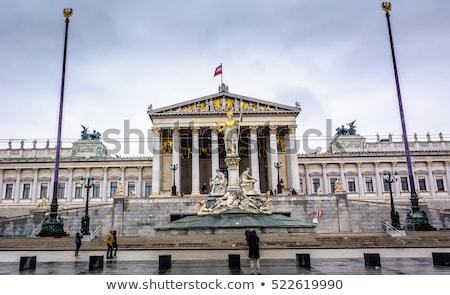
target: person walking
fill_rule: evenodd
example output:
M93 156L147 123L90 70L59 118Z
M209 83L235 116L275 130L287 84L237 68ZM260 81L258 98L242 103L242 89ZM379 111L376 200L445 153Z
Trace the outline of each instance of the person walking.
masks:
M76 247L75 252L75 256L79 256L79 252L82 242L82 234L81 232L77 232L75 238L75 243Z
M105 242L106 240L107 250L107 258L113 258L113 246L114 240L113 231L115 230L111 229L110 229L108 233Z
M117 231L115 230L113 230L113 243L114 257L117 257L118 246L117 237Z
M250 270L252 275L256 272L257 274L261 274L260 271L260 263L259 258L260 260L259 242L259 238L255 230L252 230L248 238L248 250L249 248L248 256L250 259Z

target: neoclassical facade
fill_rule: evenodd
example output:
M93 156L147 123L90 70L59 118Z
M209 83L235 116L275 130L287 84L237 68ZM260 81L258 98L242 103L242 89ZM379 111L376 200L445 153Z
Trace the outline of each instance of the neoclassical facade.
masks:
M250 168L251 175L256 179L255 188L263 194L276 193L279 180L284 186L281 194L290 195L294 189L299 198L323 195L335 195L337 181L341 185L348 198L384 202L389 196L388 186L382 177L385 171L395 172L398 176L393 185L393 193L396 199L408 200L410 193L405 155L402 141L389 136L370 142L358 134L336 134L327 151L323 153L306 154L298 153L296 142L297 118L301 111L299 105L289 106L231 93L224 84L217 93L161 108L148 107L147 113L151 121L153 137L149 138L153 153L142 157L117 157L109 154L105 145L98 139L81 139L62 149L57 196L60 206L82 206L86 197L86 188L79 185L81 178L93 176L95 181L90 191L91 204L111 203L118 194L130 198L201 196L203 183L210 190L209 183L218 170L227 175L227 166L225 160L226 137L220 127L230 115L237 122L238 136L236 151L240 158L239 173ZM32 147L25 148L25 143L14 141L0 149L0 217L8 217L9 211L4 208L35 206L44 198L50 201L53 197L55 149L46 144L32 142ZM432 138L428 135L420 139L415 136L410 145L416 188L421 201L442 210L449 208L450 162L450 142L444 140L443 136ZM171 189L176 186L175 196Z

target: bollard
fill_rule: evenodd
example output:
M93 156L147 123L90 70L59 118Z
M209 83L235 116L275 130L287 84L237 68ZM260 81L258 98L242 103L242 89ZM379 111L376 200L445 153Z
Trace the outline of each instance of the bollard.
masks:
M36 267L36 256L26 256L24 257L20 257L20 266L19 270L22 271L28 269L35 269Z
M446 266L450 266L450 253L442 253L434 252L432 253L433 263L435 265Z
M104 260L104 256L90 256L89 263L89 271L94 271L99 269L103 269Z
M309 268L311 268L310 255L311 254L296 254L296 258L297 264L298 267Z
M160 255L159 258L159 273L164 272L171 268L171 255Z
M229 258L228 260L229 264L229 268L236 269L240 269L241 265L240 264L240 255L238 254L229 254Z
M381 266L380 255L377 253L364 253L364 259L366 268L367 267L376 267L380 268Z

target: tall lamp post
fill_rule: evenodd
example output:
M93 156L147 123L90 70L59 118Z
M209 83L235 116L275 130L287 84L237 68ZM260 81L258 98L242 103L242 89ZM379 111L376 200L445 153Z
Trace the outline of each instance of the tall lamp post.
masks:
M382 9L386 12L386 16L389 34L392 58L395 77L396 86L399 108L402 128L403 140L405 151L411 194L410 199L412 212L410 211L407 215L406 220L407 224L414 226L415 230L429 230L433 227L429 223L428 218L426 215L420 212L419 200L418 199L415 187L414 178L410 156L409 145L407 135L401 95L399 80L396 62L391 28L390 21L390 16L389 12L391 9L391 2L382 2Z
M61 217L58 218L58 190L59 182L58 184L60 157L62 124L63 108L64 96L65 76L66 60L69 19L72 16L73 12L72 8L64 8L63 13L65 20L65 32L64 45L63 60L61 84L60 100L59 111L58 128L55 161L53 192L52 202L50 206L50 211L49 218L45 218L42 223L42 229L38 236L65 236L68 234L63 230L64 223Z
M177 189L175 181L175 172L178 168L178 164L172 164L171 163L170 168L173 172L173 177L172 192L171 190L172 196L176 196L177 194Z
M397 172L391 173L393 172L388 171L384 171L383 174L383 178L384 180L388 185L390 196L391 210L390 214L391 220L391 224L394 228L399 229L400 229L401 225L400 224L400 220L398 212L395 211L395 207L394 202L392 190L392 183L397 181Z
M87 191L86 193L86 197L85 214L82 218L81 225L81 230L83 234L83 236L89 236L90 234L90 227L89 206L89 195L90 187L91 189L94 185L94 178L91 176L86 179L83 176L81 179L80 184L85 187Z
M276 162L275 161L274 166L277 170L277 178L278 176L277 183L277 194L282 194L282 187L280 181L280 175L279 170L282 166L282 163L280 162Z

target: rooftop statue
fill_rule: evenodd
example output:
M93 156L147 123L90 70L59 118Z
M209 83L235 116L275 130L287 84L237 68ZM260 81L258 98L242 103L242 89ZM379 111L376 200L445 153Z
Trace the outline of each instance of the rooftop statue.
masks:
M82 125L80 126L84 129L81 132L81 139L84 140L99 140L101 135L101 133L95 130L91 133L88 132L88 128Z
M337 135L356 135L356 126L353 124L357 121L355 120L351 122L346 124L350 128L345 128L343 124L341 127L336 128L336 131Z

